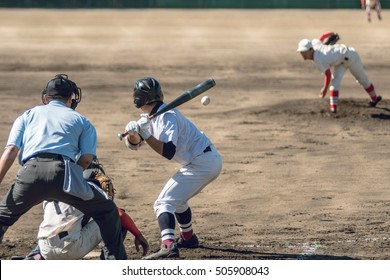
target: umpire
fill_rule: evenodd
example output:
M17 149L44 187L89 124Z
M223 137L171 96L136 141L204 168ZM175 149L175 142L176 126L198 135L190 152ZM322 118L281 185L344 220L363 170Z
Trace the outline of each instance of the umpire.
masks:
M86 118L74 110L81 99L81 89L64 74L59 74L49 81L42 93L42 101L45 105L37 106L26 111L16 119L13 125L4 151L0 160L0 184L14 162L20 149L19 160L21 167L16 176L16 180L0 203L0 243L8 227L13 225L19 218L34 206L46 200L51 201L61 201L73 206L94 219L99 226L103 240L107 249L105 259L127 259L122 236L119 216L117 208L113 201L106 198L94 188L92 198L85 200L64 192L66 168L68 160L76 163L84 169L88 167L96 153L97 137L95 128ZM58 239L64 238L68 232L57 232Z

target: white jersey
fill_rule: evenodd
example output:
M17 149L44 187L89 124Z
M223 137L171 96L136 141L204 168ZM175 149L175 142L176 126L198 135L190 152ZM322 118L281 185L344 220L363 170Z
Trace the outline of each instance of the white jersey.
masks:
M348 51L348 47L343 44L330 45L326 45L316 42L320 40L314 39L312 43L314 51L314 63L317 68L322 72L320 73L325 73L327 69L342 64L345 60L346 55Z
M176 149L175 153L172 159L182 165L172 177L167 181L155 202L153 206L157 220L162 213L170 213L174 215L177 213L183 213L189 209L188 201L219 176L222 168L222 159L217 150L206 135L195 126L190 120L185 117L175 108L162 114L151 120L150 131L153 136L159 141L165 143L172 142ZM174 230L170 229L165 229L162 238L168 238L174 236ZM159 108L155 107L157 111L162 109L167 104L161 104Z
M376 8L377 5L380 5L380 1L374 0L365 0L365 5L368 7L372 9Z
M196 157L203 153L204 149L211 144L211 143L207 136L201 131L190 121L186 118L176 109L171 110L158 116L151 121L151 134L157 139L165 143L172 142L176 147L176 152L172 160L184 165L188 164ZM159 109L167 105L163 104Z
M364 67L358 54L354 48L347 46L343 44L327 45L323 44L317 39L313 39L312 44L314 51L313 61L317 69L319 69L323 75L328 69L332 69L332 78L330 86L335 90L339 90L341 83L341 81L346 71L349 70L359 83L366 89L371 85L371 81L368 78L365 72Z

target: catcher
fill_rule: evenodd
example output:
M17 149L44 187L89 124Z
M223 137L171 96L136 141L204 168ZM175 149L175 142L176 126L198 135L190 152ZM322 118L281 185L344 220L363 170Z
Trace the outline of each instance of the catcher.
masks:
M15 257L12 259L39 260L54 260L81 259L98 246L102 239L99 228L96 222L85 215L77 209L65 203L53 201L46 201L43 203L44 213L44 219L40 225L38 235L38 245L25 257ZM101 164L95 159L85 171L83 175L90 185L104 194L109 199L114 199L115 191L112 181L105 173ZM131 218L123 209L118 208L124 238L128 230L135 236L134 242L137 252L139 252L139 246L142 246L143 251L142 255L145 256L149 249L148 243ZM103 251L100 258L104 259Z

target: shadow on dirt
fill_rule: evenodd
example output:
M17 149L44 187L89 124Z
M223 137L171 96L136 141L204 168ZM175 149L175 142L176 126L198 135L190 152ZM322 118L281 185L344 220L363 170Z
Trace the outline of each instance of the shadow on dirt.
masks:
M244 259L251 260L257 260L261 259L266 260L353 260L353 258L346 256L323 255L319 254L295 254L277 253L273 253L259 252L252 250L242 250L230 248L218 248L206 246L200 246L199 248L203 249L204 253L203 259L235 259L240 260Z
M369 107L366 99L357 99L347 98L339 101L339 108L337 114L330 113L329 108L329 101L312 99L306 100L297 100L282 102L267 108L258 108L254 107L249 110L249 114L257 115L271 115L273 119L281 118L284 122L286 117L286 116L294 121L301 119L307 120L307 118L321 120L336 120L349 122L354 121L365 122L383 120L390 120L390 101L386 100L382 100L380 104L376 107Z
M388 120L390 120L390 115L386 114L382 114L382 113L380 114L372 114L371 117L375 119Z
M377 106L376 109L381 110L387 112L389 112L389 114L384 113L372 114L371 115L372 118L375 119L386 120L390 120L390 109L388 108Z

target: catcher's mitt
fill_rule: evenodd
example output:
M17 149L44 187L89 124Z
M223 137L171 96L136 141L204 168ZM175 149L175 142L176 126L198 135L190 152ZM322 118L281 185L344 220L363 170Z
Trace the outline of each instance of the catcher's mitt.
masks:
M112 181L109 177L104 174L98 174L97 176L96 174L95 180L99 181L100 186L107 194L111 199L114 199L115 191Z
M329 37L324 39L323 44L328 45L333 45L337 43L337 42L340 38L338 34L333 32Z
M94 159L89 167L83 172L83 176L86 180L96 184L97 185L112 199L114 199L115 191L115 189L113 185L112 179L110 178L106 175L104 170L102 164L100 164L97 158L94 158Z

